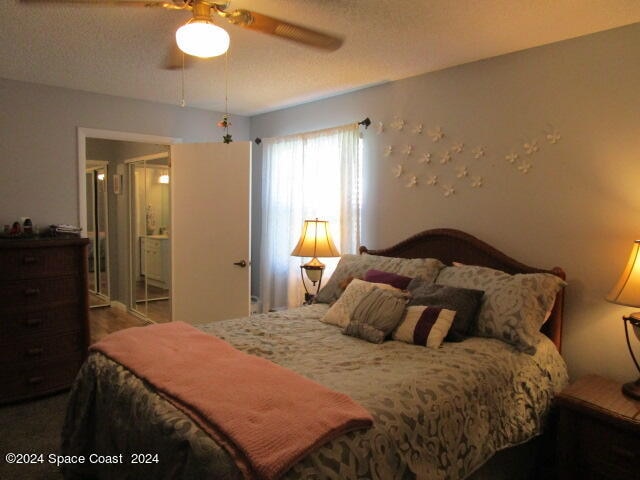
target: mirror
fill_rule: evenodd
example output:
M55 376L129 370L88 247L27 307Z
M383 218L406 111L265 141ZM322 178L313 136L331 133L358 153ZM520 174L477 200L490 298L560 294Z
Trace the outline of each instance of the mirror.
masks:
M90 307L94 307L110 305L109 261L108 242L108 216L107 177L107 162L93 162L99 164L86 169L87 233L90 242L88 249L89 291Z
M142 160L131 161L129 165L130 193L131 204L130 213L131 226L132 278L132 309L138 313L155 322L167 322L171 320L170 303L171 256L170 251L170 172L168 154L152 155Z

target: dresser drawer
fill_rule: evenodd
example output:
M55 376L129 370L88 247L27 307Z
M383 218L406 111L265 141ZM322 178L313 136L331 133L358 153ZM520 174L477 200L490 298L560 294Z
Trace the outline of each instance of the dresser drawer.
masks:
M73 333L68 333L63 335L47 336L35 336L23 339L20 343L4 343L0 343L0 363L2 371L13 369L15 364L21 364L37 366L51 361L57 358L79 353L82 354L85 348L85 342L82 332L79 330Z
M79 315L83 315L78 305L71 304L50 308L23 308L15 310L9 314L3 312L0 324L0 343L9 343L25 337L37 336L38 337L76 331L84 326L78 321Z
M87 295L78 276L66 276L53 279L38 278L19 281L8 281L0 283L0 309L11 311L19 311L30 307L41 306L58 302L74 302L79 303L82 299L81 295Z
M574 432L578 437L579 449L584 452L591 452L582 458L584 472L591 472L587 478L612 478L625 479L640 478L637 470L640 465L640 436L614 427L599 420L587 417L583 417L574 424Z
M11 280L63 275L76 274L81 271L83 266L81 257L77 249L66 247L51 247L49 248L23 248L12 250L0 249L0 280Z
M71 386L78 372L83 358L81 353L77 352L36 366L28 364L18 364L9 372L0 371L0 384L2 388L0 392L0 403L4 403L28 398L64 389Z

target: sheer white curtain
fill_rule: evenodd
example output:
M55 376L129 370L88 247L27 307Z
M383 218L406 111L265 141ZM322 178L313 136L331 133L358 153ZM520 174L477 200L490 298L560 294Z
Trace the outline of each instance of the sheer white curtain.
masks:
M290 256L300 236L304 220L317 218L321 220L328 220L333 238L341 253L354 253L360 242L360 205L361 157L358 126L355 124L316 132L263 140L262 211L262 233L260 251L260 294L265 312L274 307L300 305L305 297L300 275L300 265L309 260ZM338 259L324 258L320 260L327 265L323 278L323 284L334 269Z

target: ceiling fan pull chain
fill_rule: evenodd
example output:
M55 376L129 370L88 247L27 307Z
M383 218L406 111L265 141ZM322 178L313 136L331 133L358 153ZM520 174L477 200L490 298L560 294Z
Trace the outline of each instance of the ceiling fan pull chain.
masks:
M186 106L185 95L185 55L183 51L181 57L182 58L181 75L181 100L180 104L181 108Z
M225 106L224 123L225 133L223 136L223 142L227 144L231 143L233 141L232 136L229 132L229 127L231 124L229 120L228 98L229 86L229 50L225 54Z

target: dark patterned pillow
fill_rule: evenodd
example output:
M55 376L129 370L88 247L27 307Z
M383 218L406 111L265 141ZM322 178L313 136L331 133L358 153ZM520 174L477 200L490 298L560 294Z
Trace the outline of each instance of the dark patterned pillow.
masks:
M458 342L463 340L475 329L476 318L484 293L480 290L453 287L449 286L427 283L417 280L413 280L408 286L408 290L411 296L409 305L423 305L437 307L455 311L455 318L446 338L447 341Z
M369 269L365 274L363 280L375 283L382 283L390 285L401 290L406 290L408 286L412 279L413 278L393 273L373 269Z

